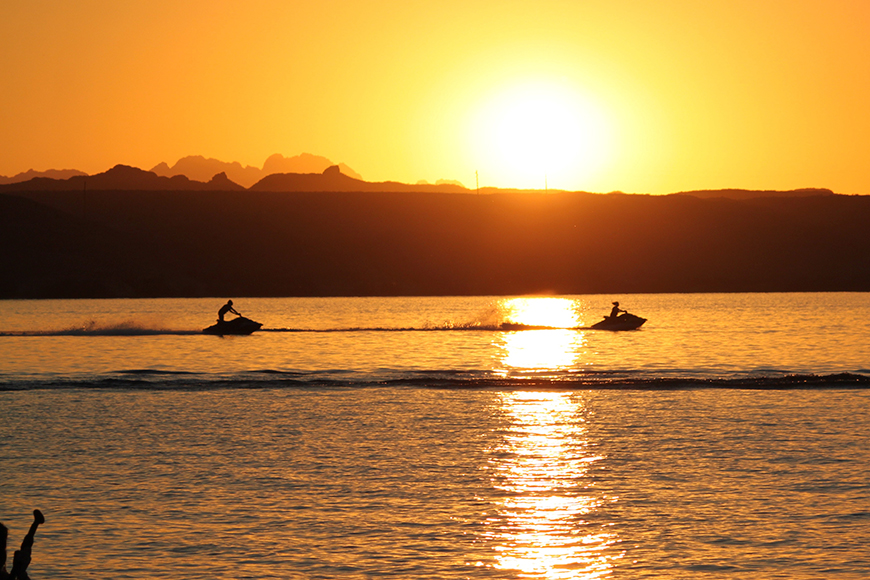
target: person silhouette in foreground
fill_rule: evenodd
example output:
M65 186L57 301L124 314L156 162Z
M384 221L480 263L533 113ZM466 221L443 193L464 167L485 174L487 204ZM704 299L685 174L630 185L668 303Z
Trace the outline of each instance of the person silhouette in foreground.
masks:
M242 316L239 312L235 311L233 307L233 300L229 300L218 312L218 322L224 322L224 316L228 313L232 313L238 316Z
M610 318L614 318L614 319L618 317L620 312L627 313L627 311L619 308L619 303L620 302L616 301L612 303L613 307L611 311Z
M8 529L0 522L0 579L5 580L30 580L26 571L31 561L31 552L36 531L39 525L45 522L45 518L39 509L33 510L34 521L31 525L29 531L23 540L21 544L20 550L14 552L12 568L10 572L6 572L6 544L8 533Z

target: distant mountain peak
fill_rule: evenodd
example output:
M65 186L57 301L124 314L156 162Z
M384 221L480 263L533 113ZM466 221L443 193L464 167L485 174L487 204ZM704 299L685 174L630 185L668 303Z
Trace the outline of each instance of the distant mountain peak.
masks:
M162 175L169 176L169 173L171 170L169 166L166 162L162 162L158 164L158 165L151 169L151 171L158 175Z
M208 188L210 189L222 191L241 191L246 189L244 187L230 180L225 172L220 172L222 173L215 174L207 184Z

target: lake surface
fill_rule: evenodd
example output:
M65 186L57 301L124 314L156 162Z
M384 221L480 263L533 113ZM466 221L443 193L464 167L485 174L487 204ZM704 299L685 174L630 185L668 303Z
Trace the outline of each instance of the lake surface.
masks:
M251 337L202 336L224 299L1 301L0 309L0 520L10 528L9 559L39 507L48 520L38 530L30 572L33 578L503 578L564 579L623 578L865 578L870 576L870 418L870 294L847 293L519 297L260 299L235 298L235 308L265 325ZM608 311L613 300L649 321L637 332L587 331Z

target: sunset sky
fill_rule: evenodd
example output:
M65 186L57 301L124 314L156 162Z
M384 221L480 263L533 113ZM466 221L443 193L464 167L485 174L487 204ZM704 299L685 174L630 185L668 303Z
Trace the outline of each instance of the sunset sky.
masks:
M661 193L708 188L788 189L825 186L839 193L870 193L870 0L587 0L522 2L507 0L230 1L210 0L11 0L0 3L0 176L24 171L73 168L96 174L120 162L145 169L192 154L259 166L273 153L293 156L305 151L347 164L369 181L454 179L474 188L476 170L482 186Z

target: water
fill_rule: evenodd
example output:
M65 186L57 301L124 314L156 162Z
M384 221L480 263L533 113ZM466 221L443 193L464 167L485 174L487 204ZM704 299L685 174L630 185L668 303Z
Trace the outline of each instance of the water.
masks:
M392 298L236 299L236 306L265 326L253 336L221 338L199 334L202 328L211 324L221 300L81 300L0 302L0 389L28 388L30 381L40 388L104 384L121 388L138 383L164 387L245 383L281 387L308 385L376 385L390 382L456 386L541 386L630 385L645 381L699 383L761 379L768 382L792 375L819 375L829 382L834 374L870 375L870 294L633 295L622 306L649 319L640 331L619 333L575 330L595 323L610 309L610 297L595 296L532 298ZM526 330L501 331L505 322Z
M36 534L32 578L359 578L866 578L870 573L865 543L870 534L870 294L747 294L743 295L636 295L621 297L623 307L650 320L639 331L616 333L582 330L608 311L611 297L235 299L237 309L264 323L264 330L246 338L203 336L222 300L0 301L0 518L10 529L10 559L38 506L48 519Z

